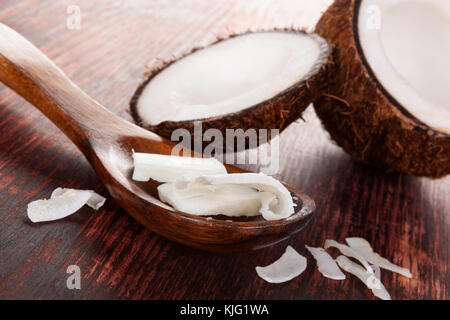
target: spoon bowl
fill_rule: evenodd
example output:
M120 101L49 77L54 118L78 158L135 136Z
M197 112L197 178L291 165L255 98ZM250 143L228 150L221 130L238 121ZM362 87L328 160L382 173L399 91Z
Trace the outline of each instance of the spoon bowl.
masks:
M31 43L13 30L0 23L0 80L40 110L74 142L90 163L114 200L136 220L147 228L162 236L179 243L204 250L218 252L231 252L252 250L262 248L284 240L304 228L313 216L315 206L314 201L301 192L291 187L286 186L293 196L297 212L288 218L274 221L251 218L247 219L212 216L206 217L192 215L177 211L158 199L156 182L143 183L132 180L133 162L132 151L170 155L175 144L133 124L115 115L87 95L70 80L62 71ZM228 173L242 173L246 171L230 165L226 165Z

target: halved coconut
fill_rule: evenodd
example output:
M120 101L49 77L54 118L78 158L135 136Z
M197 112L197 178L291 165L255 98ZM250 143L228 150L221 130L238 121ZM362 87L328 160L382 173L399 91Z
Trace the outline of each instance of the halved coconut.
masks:
M206 47L194 50L189 54L180 59L166 63L158 69L152 72L148 79L138 88L131 101L131 113L138 124L170 140L174 129L183 128L194 134L194 121L202 120L202 130L217 129L226 137L226 129L283 129L300 117L305 108L321 94L325 83L327 70L330 64L330 50L326 41L319 36L298 31L284 30L274 30L247 33L220 40Z
M355 158L382 168L420 176L438 177L450 174L450 2L439 0L336 0L320 20L315 31L335 45L336 70L328 83L328 93L314 103L317 113L334 140Z

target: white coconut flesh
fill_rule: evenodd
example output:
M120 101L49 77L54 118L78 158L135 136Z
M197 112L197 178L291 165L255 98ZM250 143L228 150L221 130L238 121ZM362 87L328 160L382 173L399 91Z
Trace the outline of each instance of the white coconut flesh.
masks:
M325 241L324 248L327 249L333 247L337 249L343 254L346 256L351 257L357 260L365 267L368 272L373 273L374 273L373 269L372 268L364 257L356 251L354 250L350 247L344 244L342 244L334 240L328 239Z
M200 216L211 215L244 216L256 216L260 215L267 220L276 220L286 218L294 213L294 204L291 194L282 183L271 177L261 173L228 174L224 165L220 162L213 158L195 158L143 153L133 153L134 167L132 178L136 181L146 181L150 179L164 183L158 186L158 195L161 201L169 204L175 209L182 212Z
M381 257L378 253L374 252L369 242L363 238L355 237L350 237L345 239L349 246L361 256L370 263L378 267L398 273L408 278L412 278L412 275L409 269L401 267L392 263L385 258Z
M150 179L160 182L172 182L178 178L186 174L193 174L197 173L202 174L226 174L227 172L225 166L217 160L213 158L201 158L185 157L165 155L145 153L133 153L134 167L132 179L136 181L147 181Z
M63 188L57 187L52 193L50 198L53 199L57 197L63 196L64 194L79 193L89 192L91 196L87 199L86 204L87 205L92 208L96 210L98 210L105 203L106 199L106 198L102 196L91 190L80 190L67 188Z
M392 97L405 109L419 120L435 130L445 133L450 135L450 1L444 0L363 0L359 12L358 27L360 44L364 55L377 80Z
M303 273L307 266L307 261L305 257L301 255L294 249L290 246L288 246L284 254L276 261L269 265L264 267L258 266L256 267L256 271L259 277L270 283L282 283L291 280L296 277Z
M340 268L341 268L345 271L350 273L360 279L368 288L372 290L373 294L377 297L383 300L391 300L390 295L378 277L374 274L368 271L358 264L352 261L345 256L341 256L337 257L336 261Z
M249 173L241 174L203 175L185 175L171 183L162 184L158 188L159 199L169 204L179 211L196 215L256 216L260 215L267 220L277 220L287 218L294 213L294 204L291 194L280 182L269 176L263 174Z
M208 118L237 112L272 98L303 79L309 74L316 71L321 65L319 61L324 40L317 36L291 32L259 32L233 37L197 51L170 65L159 73L146 85L139 98L136 106L138 115L145 125L156 125L165 121L178 121Z
M306 249L310 252L316 261L319 272L325 277L336 280L344 280L346 277L340 269L333 258L322 248L318 247L312 247L305 245Z
M85 205L87 205L96 210L102 206L106 199L100 195L91 190L82 190L61 188L57 188L52 193L50 199L43 199L30 202L27 207L27 215L32 222L39 222L52 221L64 218L76 212Z

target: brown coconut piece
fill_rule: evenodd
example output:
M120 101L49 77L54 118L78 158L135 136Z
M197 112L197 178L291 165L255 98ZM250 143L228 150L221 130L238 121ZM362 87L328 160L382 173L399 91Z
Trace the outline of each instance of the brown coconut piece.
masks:
M165 138L170 139L174 130L180 128L188 130L193 138L194 132L194 121L202 121L202 133L209 129L218 129L222 134L224 141L224 151L225 145L226 129L241 129L245 131L249 129L267 129L270 141L270 129L277 129L281 131L294 121L300 118L305 108L322 94L332 65L331 60L331 51L326 40L314 34L308 34L302 31L286 30L272 30L268 31L260 31L234 35L224 39L220 39L212 44L203 48L197 48L180 58L165 63L156 69L150 72L150 76L139 86L130 102L131 114L137 124ZM320 53L310 70L299 80L291 84L273 96L255 104L247 106L235 112L209 117L202 117L179 121L165 121L152 125L142 116L139 105L141 96L149 83L172 66L187 57L225 41L256 33L258 34L265 33L298 35L303 37L307 36L316 41L320 49ZM148 105L147 108L154 108L153 112L157 113L161 107ZM204 142L203 148L211 142ZM245 148L249 147L247 138Z
M364 55L359 38L358 27L359 10L364 0L336 0L325 13L317 25L315 32L327 39L334 47L334 57L336 64L334 74L328 81L327 93L314 103L315 109L323 124L335 141L346 151L356 159L389 171L393 170L412 175L434 177L440 177L450 173L450 137L447 131L430 127L403 107L378 80Z

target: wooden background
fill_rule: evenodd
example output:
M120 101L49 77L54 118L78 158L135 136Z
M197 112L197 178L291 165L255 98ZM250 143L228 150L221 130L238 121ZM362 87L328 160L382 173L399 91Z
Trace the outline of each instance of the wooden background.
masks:
M413 280L382 270L382 280L394 299L448 299L448 247L450 195L450 177L434 180L384 173L355 162L329 140L311 108L306 112L305 119L290 126L281 136L281 179L314 197L318 206L316 219L304 231L287 242L255 252L227 255L207 253L174 244L146 230L135 222L111 200L98 212L86 207L70 218L51 223L31 224L26 215L26 204L32 200L48 197L53 189L59 186L94 190L106 196L106 191L82 155L61 132L41 114L10 90L0 84L0 298L101 299L346 299L373 299L371 292L357 279L350 276L344 281L334 281L321 276L303 245L322 246L326 238L342 241L349 236L360 236L369 240L377 252L412 270ZM40 48L87 93L121 116L128 118L128 103L145 72L155 61L177 55L195 46L210 42L217 36L249 29L292 26L311 28L330 1L296 0L213 1L203 0L168 1L106 0L96 1L4 0L0 2L0 20L20 32ZM309 265L304 274L290 282L276 285L266 283L255 274L254 266L270 264L281 255L288 243L308 258ZM82 271L81 290L70 290L66 288L67 266L77 264ZM66 27L68 5L78 5L82 13L81 30L71 30Z

